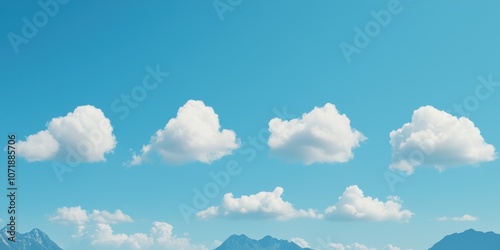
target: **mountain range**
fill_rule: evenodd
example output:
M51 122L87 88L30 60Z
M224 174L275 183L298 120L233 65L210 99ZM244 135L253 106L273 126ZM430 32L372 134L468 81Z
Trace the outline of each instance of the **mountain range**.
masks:
M218 247L214 250L277 250L313 250L308 248L303 248L299 246L295 243L289 241L276 239L270 236L266 236L259 240L255 240L250 238L245 235L232 235L227 239Z
M500 235L493 232L481 232L470 229L460 233L456 233L446 236L440 241L435 244L428 250L500 250ZM302 248L295 243L289 241L276 239L270 236L266 236L260 240L255 240L250 238L245 235L232 235L214 250L313 250L309 248Z
M446 236L441 240L432 246L429 250L500 250L500 235L493 232L481 232L470 229L460 233L456 233ZM252 239L244 235L232 235L214 250L313 250L309 248L303 248L293 242L277 239L270 236L266 236L259 240ZM8 240L9 235L7 227L0 230L0 249L5 250L63 250L55 243L42 231L36 228L27 233L21 234L16 232L16 241L15 243Z
M15 243L7 239L10 237L7 226L0 230L0 249L5 250L63 250L55 243L41 230L36 228L27 233L21 234L16 231Z

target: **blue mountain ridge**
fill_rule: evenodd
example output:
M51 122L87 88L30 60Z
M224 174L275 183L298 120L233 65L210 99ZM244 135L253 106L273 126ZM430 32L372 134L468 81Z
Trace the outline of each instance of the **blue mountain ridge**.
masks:
M460 233L456 233L446 236L440 241L430 248L429 250L500 250L500 235L493 232L481 232L470 229Z
M270 236L266 236L259 240L255 240L250 238L245 235L232 235L227 239L218 247L214 250L313 250L308 248L302 248L295 243L286 240L282 240L276 239Z
M469 229L461 233L455 233L446 236L441 240L432 246L429 250L500 250L500 235L493 232L482 232ZM232 235L214 250L313 250L309 248L302 248L295 243L285 240L276 239L268 235L259 240L252 239L244 235ZM4 250L63 250L55 243L42 231L36 228L24 234L16 233L16 243L7 240L9 236L7 227L3 227L0 231L0 249Z
M8 239L10 236L7 231L9 230L5 227L0 230L0 249L5 250L63 250L59 246L50 239L44 232L39 229L35 228L29 232L22 234L16 232L15 242L9 241Z

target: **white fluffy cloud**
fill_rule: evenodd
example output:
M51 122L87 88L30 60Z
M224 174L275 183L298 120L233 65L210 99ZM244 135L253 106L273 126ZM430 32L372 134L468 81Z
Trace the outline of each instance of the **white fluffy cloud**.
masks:
M153 152L157 153L168 163L172 163L177 164L196 161L206 163L210 163L232 153L232 151L239 147L239 142L234 131L225 129L221 129L218 116L214 111L212 107L207 106L201 101L189 100L186 104L179 109L175 118L170 119L164 128L157 131L152 137L149 144L142 147L140 155L134 154L132 160L128 165L136 165L140 164Z
M180 237L173 234L173 226L165 222L158 222L154 222L149 234L141 233L137 233L129 235L125 234L115 234L110 225L101 223L97 224L95 231L90 236L92 239L91 244L95 246L103 246L116 249L155 249L176 250L180 249L187 250L209 250L203 245L192 244L188 238Z
M338 202L336 204L325 209L325 217L330 219L339 220L355 220L378 221L408 221L413 215L411 211L407 210L402 210L402 203L399 197L390 196L386 202L380 201L379 199L364 195L362 190L358 186L354 185L346 188L343 194L338 198Z
M476 127L472 121L465 117L458 118L431 106L424 106L414 111L411 122L403 125L403 127L390 133L390 142L393 152L393 158L390 168L394 170L399 170L411 174L418 166L431 166L441 170L450 167L462 165L472 165L484 162L492 161L497 158L494 146L487 144L481 135L480 130Z
M306 164L319 163L341 163L346 162L353 158L353 149L360 146L358 145L367 138L361 133L351 127L349 118L344 114L340 114L333 104L327 103L322 107L316 107L310 112L302 115L302 118L298 118L287 121L279 118L273 118L269 123L270 136L268 142L272 154L293 161L299 161Z
M477 221L477 217L471 216L473 215L466 214L465 215L458 217L441 217L436 220L441 221L459 221L464 222L469 221Z
M328 245L328 249L337 250L376 250L376 248L372 248L368 247L367 246L356 242L356 243L351 244L347 244L333 243L329 243ZM389 250L401 250L401 248L391 245L393 244L389 244L385 246L384 249ZM412 250L410 249L405 249L408 250Z
M105 161L105 154L112 152L116 145L116 141L110 121L101 110L90 105L76 107L74 111L67 114L66 116L54 118L49 122L46 129L27 137L24 141L20 140L18 144L18 151L20 156L24 157L27 161L64 160L68 157L76 158L83 162L94 162Z
M125 214L119 209L112 213L105 210L93 210L91 213L86 210L81 208L81 206L74 207L66 207L58 208L56 215L49 216L49 220L65 224L70 224L83 225L89 222L93 222L107 224L115 224L123 222L133 222L132 218L128 215Z
M50 220L62 223L67 223L79 225L83 225L84 224L89 220L87 211L83 209L79 206L75 207L66 207L58 208L57 210L57 214L49 217Z
M89 217L92 220L99 223L114 224L120 223L123 222L133 222L132 218L128 215L124 214L121 210L117 210L113 213L111 213L105 210L101 211L97 210L93 210Z
M282 221L300 217L318 218L322 217L312 209L306 210L301 209L296 210L290 202L284 201L281 197L284 191L282 187L276 187L274 191L270 192L265 192L265 191L250 195L244 195L239 198L235 198L231 192L224 195L221 206L216 206L210 207L197 213L197 217L201 219L208 219L221 216L238 218L242 217L257 218L269 218Z
M301 238L295 237L297 238L293 238L289 241L293 242L302 248L310 248L310 247L309 243L305 240Z
M98 223L95 231L95 235L93 235L94 239L92 240L92 244L95 245L99 245L118 246L122 245L127 239L129 235L123 234L114 234L112 229L110 225L102 223Z

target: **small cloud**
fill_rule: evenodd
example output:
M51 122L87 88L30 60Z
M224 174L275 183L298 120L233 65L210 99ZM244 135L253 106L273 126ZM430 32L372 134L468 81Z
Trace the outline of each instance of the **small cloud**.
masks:
M411 218L413 214L411 211L402 209L402 203L399 197L389 196L386 202L380 201L379 199L364 195L362 190L358 186L354 185L346 188L343 194L338 198L338 202L336 204L325 209L325 218L336 220L354 220L377 221L407 221Z
M283 221L295 218L303 217L316 218L320 218L321 216L311 209L307 210L299 209L295 209L291 203L283 200L281 197L284 191L282 187L276 187L274 191L270 192L265 192L265 191L250 195L244 195L239 198L235 198L231 192L224 195L221 206L213 206L201 211L197 213L197 217L201 219L209 219L217 217L248 218L268 218Z
M82 162L98 162L105 161L105 154L112 152L116 145L116 141L110 121L101 110L90 105L78 106L74 111L67 114L66 116L54 118L49 122L46 129L29 136L24 140L18 141L18 151L20 156L31 162L51 160L64 160L69 157L76 158Z
M101 223L100 222L97 226L95 235L93 235L94 239L93 239L91 244L96 245L119 246L123 244L128 238L128 235L124 234L114 234L112 229L110 225Z
M307 165L314 163L343 163L348 161L354 157L353 149L360 146L360 142L364 141L367 138L360 132L351 127L349 118L344 114L340 114L333 104L328 103L321 107L316 107L310 112L302 115L302 118L293 119L288 121L277 118L270 119L269 126L270 136L268 142L272 154L285 159L293 161L300 161Z
M86 223L89 219L88 215L86 210L83 209L79 206L75 207L66 207L58 208L57 211L56 215L52 216L49 217L49 220L65 224L71 224L82 225Z
M154 152L160 155L166 163L179 164L198 161L209 164L225 156L230 154L239 147L239 142L234 131L226 129L221 129L218 116L212 107L207 106L201 101L189 100L186 104L179 109L175 118L170 119L163 129L158 130L151 138L149 144L143 146L140 154L134 154L131 161L126 164L131 166L141 164L147 159L150 154Z
M391 170L399 170L411 175L417 167L424 166L431 166L439 170L443 170L450 167L464 165L474 165L483 162L493 161L497 158L494 146L486 143L482 136L480 130L476 127L472 121L465 117L458 118L431 106L425 106L414 111L411 122L405 124L400 129L390 132L390 143L392 147L392 162L390 166Z
M89 217L92 220L99 223L111 224L115 224L123 222L133 222L132 218L128 215L124 214L121 210L117 209L114 213L111 213L105 210L101 211L97 210L93 210Z
M472 216L468 214L466 214L460 217L441 217L436 220L441 221L454 221L467 222L476 221L479 219L476 217Z

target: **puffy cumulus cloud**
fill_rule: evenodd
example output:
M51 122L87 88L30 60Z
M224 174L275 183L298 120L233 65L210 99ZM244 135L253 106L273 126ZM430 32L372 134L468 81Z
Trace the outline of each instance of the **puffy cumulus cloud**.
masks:
M349 245L345 245L338 243L331 243L328 245L331 249L336 250L377 250L374 248L370 248L362 244L356 242L356 243L351 244Z
M217 216L219 213L219 207L217 206L211 206L204 210L200 211L196 214L198 218L205 220L207 220Z
M155 239L156 244L165 248L166 249L186 249L201 250L208 249L204 245L200 244L192 244L188 238L178 237L172 233L173 231L173 226L167 223L163 222L154 222L152 227L151 234Z
M309 243L305 240L301 238L295 237L297 238L293 238L289 241L293 242L302 248L310 248L310 247Z
M478 220L477 217L471 216L473 215L466 214L465 215L458 217L441 217L436 220L441 221L454 221L467 222L476 221Z
M152 137L149 144L143 146L139 155L134 154L132 159L127 165L137 165L144 162L152 152L156 152L168 163L179 164L189 162L197 161L210 164L212 162L230 154L239 147L239 142L234 131L226 129L221 129L218 116L212 107L206 106L202 101L190 100L179 109L175 118L170 119L164 128L157 131Z
M154 222L149 234L141 233L137 233L129 235L125 234L115 234L110 225L99 223L94 231L90 236L92 240L91 243L94 246L111 248L116 249L155 249L176 250L180 249L187 250L208 250L208 248L201 244L192 244L188 238L180 237L173 234L173 226L165 222L158 222Z
M65 224L69 224L84 225L88 222L91 222L107 224L115 224L123 222L133 222L132 218L128 215L125 214L119 209L112 213L105 210L93 210L91 213L86 210L81 208L81 206L76 206L74 207L66 207L58 208L56 214L48 217L52 221L53 221ZM83 227L80 229L83 230Z
M282 221L300 217L321 218L321 216L311 209L307 210L299 209L300 210L295 209L291 203L283 200L281 197L284 191L282 187L277 187L271 192L265 192L265 191L250 195L244 195L239 198L235 198L231 192L224 195L221 205L210 207L197 213L197 217L201 219L208 219L216 217L225 217L240 218L244 217L251 218L268 218Z
M51 160L64 160L68 157L78 158L82 162L96 162L105 161L105 154L112 152L116 145L116 141L110 121L99 108L89 105L77 107L74 111L67 114L66 116L54 118L47 124L47 129L29 136L24 140L18 141L18 153L29 162Z
M93 210L89 217L90 218L94 221L100 223L112 224L116 224L122 222L133 222L132 218L128 215L124 214L121 210L117 209L114 213L109 212L105 210L101 211L97 210Z
M333 104L327 103L322 107L316 107L310 112L302 115L302 118L298 118L290 120L282 120L279 118L273 118L269 123L270 136L268 142L272 154L285 159L293 161L299 161L306 164L319 163L343 163L348 161L353 158L353 149L360 146L360 142L364 141L367 138L360 132L351 127L349 118L344 114L340 114Z
M89 219L87 211L78 206L75 207L66 207L58 208L57 211L56 215L51 216L48 218L52 221L63 223L67 223L71 224L82 225L86 223Z
M399 170L411 175L418 166L431 166L440 170L450 167L462 165L472 165L484 162L492 161L497 158L494 146L487 144L481 135L480 130L476 127L472 121L465 117L458 118L431 106L424 106L414 111L411 122L405 124L400 129L390 132L390 143L392 147L392 161L390 168L394 170Z
M19 155L31 162L34 161L39 161L46 160L54 158L59 150L59 144L53 137L49 131L44 130L35 134L27 136L26 141L19 141L18 144L19 151Z
M343 194L338 198L338 202L336 204L325 209L325 216L327 219L340 220L354 220L377 221L408 221L413 215L411 211L402 209L402 203L399 197L390 196L386 202L380 201L379 199L364 195L363 191L358 186L354 185L346 188Z
M122 245L127 239L129 237L125 234L114 234L112 229L110 225L102 223L98 223L96 228L95 235L93 235L94 239L92 240L92 244L97 245L103 245L118 246Z

